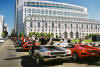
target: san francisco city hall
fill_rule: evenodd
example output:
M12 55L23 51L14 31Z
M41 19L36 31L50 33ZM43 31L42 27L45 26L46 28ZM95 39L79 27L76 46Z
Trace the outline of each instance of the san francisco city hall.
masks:
M28 37L30 32L36 32L53 33L54 35L55 38L57 34L59 37L72 38L84 38L84 36L91 34L100 34L100 21L95 20L93 19L89 19L88 15L87 8L80 6L73 5L71 4L55 2L49 1L33 0L24 0L22 1L23 5L21 9L22 9L22 14L18 14L21 15L22 15L22 20L18 22L15 22L16 26L15 27L15 31L18 32L24 32ZM19 23L23 23L22 27L21 25L17 26ZM18 3L17 6L19 5ZM18 17L17 20L18 21Z

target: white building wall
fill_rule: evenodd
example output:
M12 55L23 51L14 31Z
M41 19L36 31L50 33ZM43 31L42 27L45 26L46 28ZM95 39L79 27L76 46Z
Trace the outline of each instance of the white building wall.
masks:
M3 16L0 15L0 36L2 36L3 28L3 23L4 22L3 18L4 20Z
M24 32L24 26L23 23L24 23L25 17L27 17L27 16L25 16L25 13L23 8L25 7L25 8L30 8L26 6L26 7L24 5L25 2L44 2L44 3L47 2L47 3L54 3L54 4L64 4L64 5L69 5L69 6L76 7L76 8L82 8L84 11L83 11L83 14L85 13L86 14L88 15L88 13L87 13L87 8L84 7L81 7L81 6L76 6L76 5L66 4L66 3L58 3L59 2L45 1L45 0L16 0L16 8L15 8L15 32L21 33L20 32ZM63 10L64 11L72 12L72 13L74 12L74 13L82 13L82 12L79 11ZM50 8L38 8L38 9L48 9L48 10L56 10L57 12L58 10L61 11L61 10L58 9L50 9ZM34 8L34 7L31 7L31 8ZM37 9L37 7L35 7ZM32 14L32 13L31 13ZM26 15L27 15L27 14ZM39 14L38 15L39 15ZM40 15L41 15L41 14Z
M64 37L65 36L64 33L67 32L67 38L80 38L84 38L84 36L91 34L100 34L100 22L98 21L97 21L90 19L86 19L80 18L82 19L77 18L59 17L46 16L34 15L36 16L27 17L25 21L26 25L27 24L25 27L27 30L24 31L28 37L30 31L31 32L37 32L41 33L39 32L49 33L53 33L55 38L57 33L58 36ZM30 21L32 21L32 25L34 26L30 27ZM44 22L47 23L47 28L43 26L45 25ZM38 22L40 22L40 27L38 27ZM52 27L52 23L54 23L54 28ZM73 34L73 36L71 37L71 31ZM78 35L76 35L76 32L78 32ZM65 23L67 25L65 28ZM91 28L91 24L92 26L94 28ZM60 24L60 29L59 26L59 22ZM97 25L97 30L96 28Z

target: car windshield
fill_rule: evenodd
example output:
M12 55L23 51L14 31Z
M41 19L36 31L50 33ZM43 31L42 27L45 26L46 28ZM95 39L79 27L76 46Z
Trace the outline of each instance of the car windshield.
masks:
M1 37L0 40L3 40Z
M63 43L62 43L61 45L68 45Z
M57 44L53 44L56 45L61 45L59 43L55 43Z
M47 49L45 47L41 46L37 47L40 49Z
M44 46L50 50L57 50L64 51L66 49L54 46Z

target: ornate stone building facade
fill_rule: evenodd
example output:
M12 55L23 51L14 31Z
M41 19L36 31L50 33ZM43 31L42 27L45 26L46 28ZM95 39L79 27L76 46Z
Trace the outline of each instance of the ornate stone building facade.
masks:
M27 36L29 35L29 32L40 32L49 33L53 33L54 35L55 38L57 33L58 37L59 36L67 38L84 38L84 36L91 34L100 34L100 22L92 19L80 18L65 17L61 17L49 16L45 16L36 15L28 17L27 17L25 21L25 29L24 31Z
M100 34L100 21L92 20L94 19L89 19L88 15L87 8L80 6L73 5L71 4L56 2L40 0L16 0L16 8L15 12L16 10L15 19L15 31L18 33L23 32L28 36L29 36L29 32L39 32L50 33L54 33L54 36L55 38L57 34L59 37L72 38L84 38L84 36L85 36L92 33L95 34Z

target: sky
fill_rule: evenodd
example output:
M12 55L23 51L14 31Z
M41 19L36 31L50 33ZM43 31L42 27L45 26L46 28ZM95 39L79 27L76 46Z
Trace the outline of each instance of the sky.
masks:
M96 19L96 20L100 20L100 0L51 0L49 1L60 2L67 3L80 6L86 7L88 10L89 18ZM0 0L0 15L3 15L4 17L4 23L8 25L9 33L11 33L11 32L14 27L14 19L15 13L14 15L15 11L15 0Z

